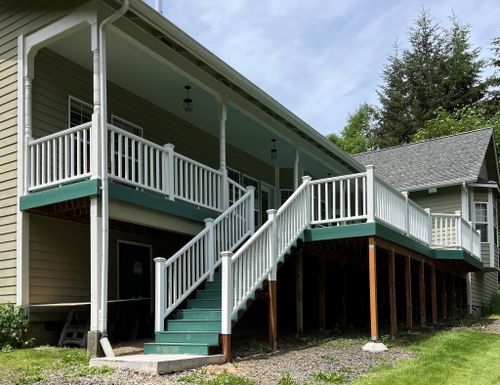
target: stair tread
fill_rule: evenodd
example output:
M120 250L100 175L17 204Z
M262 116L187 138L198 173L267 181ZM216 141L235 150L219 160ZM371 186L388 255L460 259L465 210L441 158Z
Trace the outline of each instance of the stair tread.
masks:
M144 345L153 346L151 345L170 346L209 346L213 347L218 346L218 344L200 343L177 342L176 342L153 342L149 343L145 343Z
M192 334L208 334L206 333L213 334L220 334L220 332L214 331L201 331L197 330L193 331L168 331L169 330L165 331L157 332L154 334L187 334L185 333Z
M168 322L201 322L199 321L206 322L220 322L220 320L216 319L206 319L203 318L199 319L169 319Z

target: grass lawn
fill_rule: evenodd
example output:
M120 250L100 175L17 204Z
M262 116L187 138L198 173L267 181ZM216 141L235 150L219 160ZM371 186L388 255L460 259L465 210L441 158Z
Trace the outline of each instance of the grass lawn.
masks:
M43 348L13 350L10 352L0 353L0 384L6 384L25 385L40 381L53 376L56 372L61 376L65 378L71 378L93 374L97 374L109 372L110 368L100 368L88 367L88 356L85 349L41 347Z
M438 333L422 342L407 347L417 353L416 357L398 362L394 367L381 367L354 382L355 385L427 385L431 384L448 385L500 385L500 335L469 331L449 331Z

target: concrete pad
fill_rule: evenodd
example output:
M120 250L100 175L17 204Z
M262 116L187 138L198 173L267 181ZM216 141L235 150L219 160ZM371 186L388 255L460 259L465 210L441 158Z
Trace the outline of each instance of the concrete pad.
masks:
M213 355L207 356L180 354L163 355L157 354L137 354L124 356L96 358L91 359L89 365L98 367L101 366L107 366L118 369L126 369L139 372L158 374L164 374L174 372L182 371L208 365L226 363L224 355Z
M388 350L388 349L383 343L369 342L363 346L361 350L373 353L380 353Z

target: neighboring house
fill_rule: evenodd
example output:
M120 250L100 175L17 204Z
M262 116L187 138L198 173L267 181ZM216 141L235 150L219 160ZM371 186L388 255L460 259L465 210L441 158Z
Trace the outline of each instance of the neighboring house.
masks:
M410 198L424 208L428 208L433 212L456 214L471 222L475 228L481 232L481 257L485 270L468 274L468 302L471 312L480 315L483 308L488 305L493 294L498 293L498 275L499 263L497 235L498 231L497 205L499 197L499 181L498 164L493 129L487 128L390 148L358 154L353 158L366 165L371 164L375 166L377 175L401 191L408 192Z
M118 336L120 327L136 332L154 316L156 342L145 346L146 352L207 354L220 348L230 359L231 333L254 301L269 301L270 341L276 347L277 318L284 326L331 328L337 323L369 325L372 339L378 339L378 316L395 337L399 318L411 329L417 319L422 326L466 307L466 273L482 271L480 235L464 218L429 212L374 175L373 167L364 167L223 62L142 1L72 1L2 2L0 82L0 194L0 302L15 302L28 308L32 333L42 342L58 336L67 313L73 309L88 317L88 350L96 355L100 335ZM268 297L258 294L268 289Z

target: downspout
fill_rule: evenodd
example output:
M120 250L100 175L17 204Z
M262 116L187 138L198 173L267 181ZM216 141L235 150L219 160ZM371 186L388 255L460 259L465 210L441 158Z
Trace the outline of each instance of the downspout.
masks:
M122 0L122 4L120 8L100 23L99 28L99 50L100 54L99 59L99 90L101 106L100 122L101 140L101 181L102 217L102 237L101 252L102 256L101 273L101 307L99 317L99 330L105 339L107 335L107 314L109 258L108 254L109 244L109 206L107 144L107 82L106 51L106 27L126 13L129 7L129 0Z

